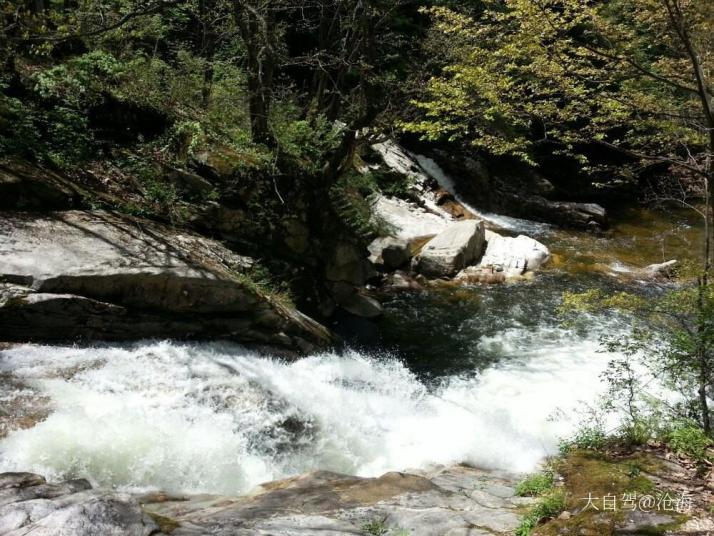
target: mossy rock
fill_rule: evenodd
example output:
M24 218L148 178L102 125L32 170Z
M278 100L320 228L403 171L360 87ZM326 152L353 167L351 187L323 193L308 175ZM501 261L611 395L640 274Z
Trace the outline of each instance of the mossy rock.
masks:
M624 531L630 533L633 526L637 534L663 534L679 525L685 518L673 511L645 511L633 510L624 500L626 494L634 494L638 497L649 495L655 496L661 493L646 475L661 472L663 467L658 459L645 453L635 453L629 456L616 458L599 452L589 451L573 451L557 462L555 468L563 478L566 497L566 516L554 519L537 528L532 534L542 536L578 535L583 536L613 536ZM603 498L607 496L614 499L614 506L609 502L606 508ZM587 497L592 497L597 510L588 506Z
M167 517L151 512L146 512L149 516L158 526L161 532L165 534L172 534L180 525L177 521L171 518Z

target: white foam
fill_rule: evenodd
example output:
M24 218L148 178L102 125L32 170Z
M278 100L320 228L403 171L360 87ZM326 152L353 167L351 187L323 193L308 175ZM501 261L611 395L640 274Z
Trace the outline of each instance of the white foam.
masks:
M557 439L573 428L571 419L550 420L556 410L572 411L581 400L594 400L600 387L595 379L608 357L597 352L597 340L578 340L562 330L538 333L518 328L478 343L505 356L502 364L477 376L444 377L439 385L428 388L399 361L391 357L375 358L356 353L315 355L292 363L258 357L236 345L151 342L124 347L74 348L25 345L1 352L0 369L26 381L52 400L53 413L31 429L13 432L0 443L0 470L31 470L50 477L83 476L98 484L134 488L158 487L170 491L240 493L259 483L319 468L366 476L438 463L467 462L481 466L527 472L556 447Z

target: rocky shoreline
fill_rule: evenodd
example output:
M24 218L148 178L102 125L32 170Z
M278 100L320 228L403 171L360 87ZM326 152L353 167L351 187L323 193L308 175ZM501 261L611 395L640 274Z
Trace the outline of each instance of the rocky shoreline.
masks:
M378 478L362 478L320 471L265 484L241 497L209 496L174 496L164 493L136 495L92 488L86 480L72 480L59 483L48 483L41 476L28 473L6 473L0 475L0 535L18 536L22 534L89 536L145 536L169 534L176 536L212 535L217 536L269 535L280 536L336 536L362 534L409 534L421 536L488 536L511 533L518 525L521 512L533 499L514 496L518 475L458 465L417 472L388 473Z

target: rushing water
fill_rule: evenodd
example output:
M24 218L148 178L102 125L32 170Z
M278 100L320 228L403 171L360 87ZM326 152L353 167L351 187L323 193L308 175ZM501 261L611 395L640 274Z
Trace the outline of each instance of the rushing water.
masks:
M581 329L563 328L555 312L564 289L618 288L616 280L600 270L582 272L582 267L618 261L592 246L605 238L555 233L548 235L555 250L568 259L577 255L569 249L586 258L571 271L566 261L528 283L400 294L387 303L381 326L382 349L315 355L292 363L260 357L235 344L146 341L128 345L82 347L16 346L0 352L1 403L9 415L20 406L34 408L37 413L10 423L11 430L0 442L0 470L31 470L53 478L68 476L86 477L98 484L132 488L158 488L180 492L240 493L258 483L319 468L360 475L378 475L387 471L461 462L520 471L532 470L577 423L580 408L594 400L602 388L597 378L611 356L600 352L599 335L625 328L608 314L583 319ZM608 240L627 254L626 264L638 258L627 248L627 239L645 244L641 263L651 262L662 230L623 232L616 226ZM666 223L687 230L688 222Z

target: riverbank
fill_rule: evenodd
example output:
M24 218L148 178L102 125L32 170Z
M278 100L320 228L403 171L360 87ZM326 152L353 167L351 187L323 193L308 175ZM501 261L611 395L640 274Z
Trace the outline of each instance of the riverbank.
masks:
M41 476L27 473L0 474L0 534L11 536L28 533L49 534L146 536L251 535L266 534L292 536L345 535L382 536L489 536L509 534L607 536L630 534L666 534L672 536L704 536L714 530L711 476L703 480L686 458L680 458L661 446L615 452L611 451L573 450L549 463L549 468L537 478L502 471L484 470L464 465L433 467L427 470L387 473L376 478L362 478L324 471L318 471L260 485L243 496L191 495L160 492L128 494L93 488L85 479L48 484ZM42 511L32 506L42 501Z

